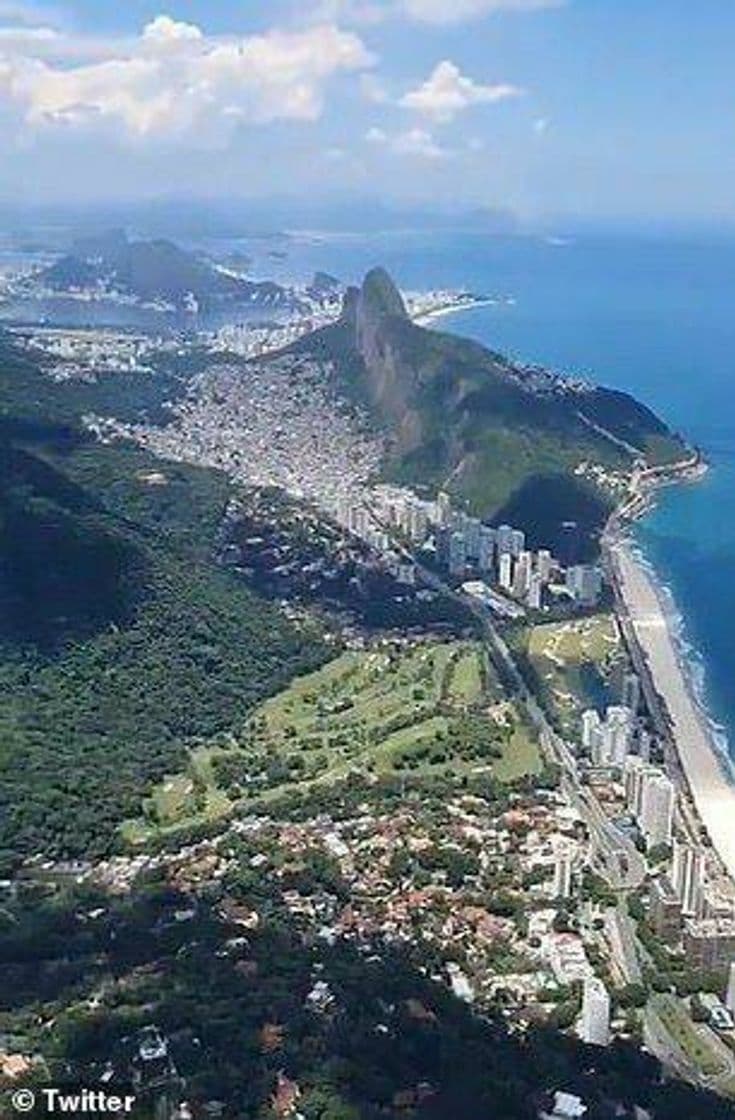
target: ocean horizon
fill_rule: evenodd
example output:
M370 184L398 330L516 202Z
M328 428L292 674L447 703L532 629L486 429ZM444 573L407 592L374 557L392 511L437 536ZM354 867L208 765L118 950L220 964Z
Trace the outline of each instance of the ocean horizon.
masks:
M281 279L299 279L318 268L355 283L370 266L382 263L405 290L464 287L499 301L445 316L434 327L474 338L494 350L629 392L656 411L672 427L703 452L710 469L701 481L663 489L653 510L633 530L636 544L656 574L666 600L692 689L709 721L714 741L728 762L727 771L735 779L735 555L735 406L735 237L598 235L518 238L450 232L397 231L380 235L294 236L278 269ZM273 272L273 260L259 262L256 248L254 267Z

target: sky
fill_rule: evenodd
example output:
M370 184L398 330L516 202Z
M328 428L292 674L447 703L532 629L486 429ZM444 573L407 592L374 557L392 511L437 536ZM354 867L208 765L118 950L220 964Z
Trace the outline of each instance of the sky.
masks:
M529 225L562 215L587 220L735 223L735 2L729 0L483 0L123 0L0 0L0 200L96 202L162 196L242 198L291 195L309 199L359 196L443 208L487 207L508 209Z

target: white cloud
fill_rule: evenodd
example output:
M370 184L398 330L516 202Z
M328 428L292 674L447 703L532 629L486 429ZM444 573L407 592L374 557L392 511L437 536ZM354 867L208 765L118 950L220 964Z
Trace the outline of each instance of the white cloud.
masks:
M142 38L144 42L162 46L185 43L200 42L203 38L203 34L200 28L193 24L177 21L166 15L159 15L147 24L143 29Z
M550 123L549 118L541 117L533 121L533 131L540 135L548 131Z
M428 78L420 87L407 93L400 101L401 105L441 121L450 121L459 112L473 105L494 103L518 96L522 92L518 87L505 83L490 85L481 84L463 75L455 64L447 59L438 63Z
M419 128L414 128L396 133L390 134L378 127L372 127L365 133L365 138L369 143L382 146L394 153L402 156L417 157L424 160L434 161L445 159L451 154L449 150L439 145L429 131Z
M225 139L239 120L258 124L278 120L315 120L322 112L325 84L338 73L361 70L371 65L372 58L357 35L330 25L241 37L208 37L196 26L160 15L146 26L138 38L110 43L90 41L91 58L70 64L70 59L83 58L84 42L68 41L69 55L62 64L48 61L49 55L35 48L32 39L0 41L0 98L14 106L26 124L35 127L107 127L133 138L187 138L210 144ZM54 45L55 58L64 55L64 43Z

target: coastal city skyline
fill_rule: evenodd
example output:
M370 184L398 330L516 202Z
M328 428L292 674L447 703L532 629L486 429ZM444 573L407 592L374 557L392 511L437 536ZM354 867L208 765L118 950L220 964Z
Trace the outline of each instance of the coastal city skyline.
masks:
M735 90L729 55L735 12L719 2L695 16L684 2L623 5L616 0L292 0L103 4L87 0L0 0L0 1116L95 1113L170 1120L731 1120L735 1103L735 523L733 152L724 110Z

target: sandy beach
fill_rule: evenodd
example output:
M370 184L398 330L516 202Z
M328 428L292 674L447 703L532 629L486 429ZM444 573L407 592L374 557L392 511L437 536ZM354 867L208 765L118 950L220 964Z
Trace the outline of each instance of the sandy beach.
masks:
M706 719L692 693L680 660L675 637L666 618L653 578L626 543L618 542L610 548L619 578L619 587L638 641L644 653L658 693L665 705L672 723L676 747L698 814L708 833L715 849L730 875L735 879L735 787L728 778L719 757Z
M494 298L489 298L485 299L477 299L470 302L459 302L446 305L413 317L413 321L418 325L425 326L430 326L432 322L438 319L464 311L473 310L477 308L496 305L499 301Z

